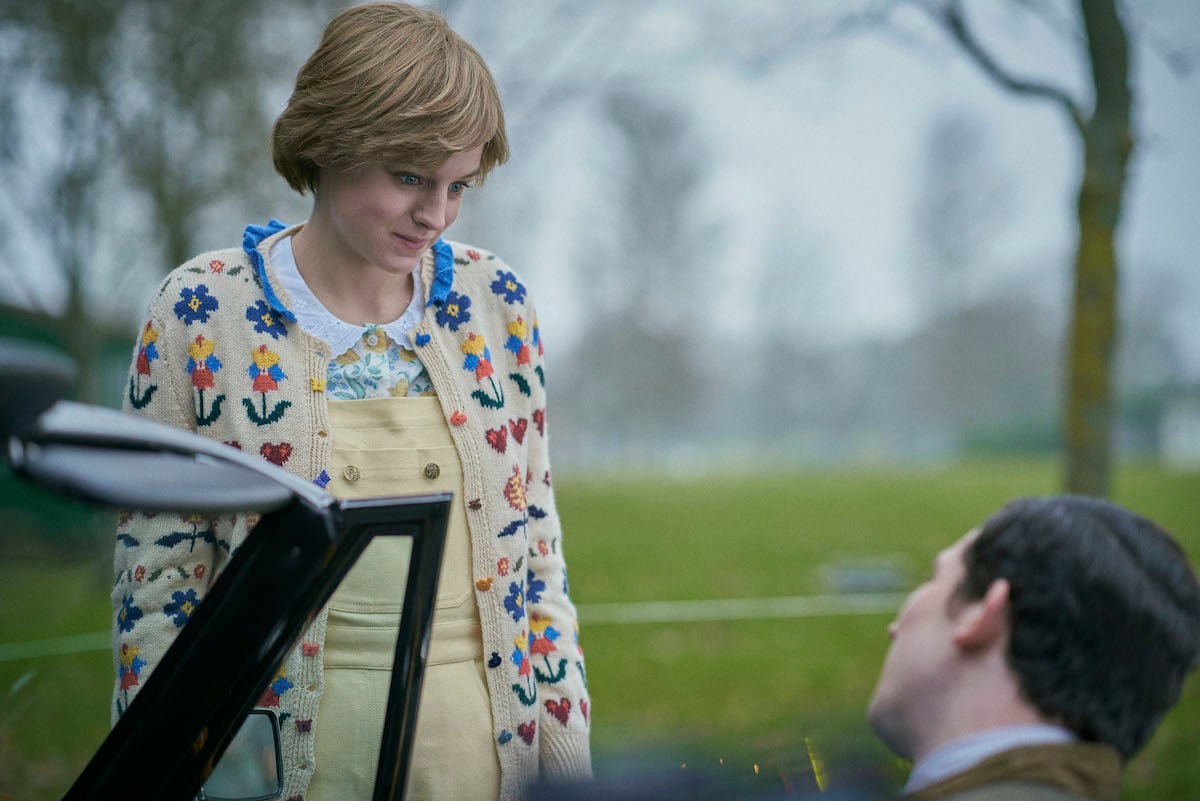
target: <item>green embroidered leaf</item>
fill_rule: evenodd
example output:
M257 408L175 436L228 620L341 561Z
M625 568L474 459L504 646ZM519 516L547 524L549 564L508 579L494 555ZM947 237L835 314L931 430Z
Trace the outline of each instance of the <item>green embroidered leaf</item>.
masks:
M521 374L513 372L509 374L509 378L516 383L519 390L524 396L529 397L531 396L531 389L529 383Z
M129 400L133 409L143 409L149 404L154 393L158 388L156 384L150 384L144 393L138 398L135 388L135 378L131 376L129 384Z
M213 424L221 415L221 406L225 398L224 394L219 394L214 400L210 412L206 415L202 414L202 405L201 411L196 414L195 419L198 426L202 427L206 427ZM201 402L202 400L202 392L201 394Z
M544 674L534 665L533 670L536 678L539 683L550 684L556 684L562 681L566 676L567 659L560 659L557 671L554 671L547 657L543 657L549 673Z
M261 417L250 398L242 398L243 403L247 413L248 418L257 425L264 426L278 422L283 416L287 408L291 407L291 402L286 400L280 401L269 414L265 412L265 393L262 393L263 401L263 414Z

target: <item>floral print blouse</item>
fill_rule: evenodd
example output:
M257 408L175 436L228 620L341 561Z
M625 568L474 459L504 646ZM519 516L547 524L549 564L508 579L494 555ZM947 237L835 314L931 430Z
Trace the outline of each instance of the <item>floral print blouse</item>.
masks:
M370 323L358 326L336 318L312 293L297 268L289 237L284 237L272 247L271 258L281 283L294 299L293 310L300 328L331 346L333 353L340 353L329 363L326 392L330 400L355 400L386 397L431 396L435 394L431 381L412 347L410 332L423 319L424 309L421 283L414 280L414 296L404 314L396 320L386 324Z

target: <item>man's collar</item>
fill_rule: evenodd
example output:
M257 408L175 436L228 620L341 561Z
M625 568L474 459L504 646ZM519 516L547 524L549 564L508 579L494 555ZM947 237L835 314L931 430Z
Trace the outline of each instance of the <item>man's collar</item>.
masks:
M1119 801L1122 763L1119 753L1110 746L1098 743L1074 741L1076 742L1027 744L996 752L962 771L947 776L918 790L906 788L903 801L936 801L957 796L975 788L998 787L1002 785L1043 786L1054 788L1080 798L1098 801Z

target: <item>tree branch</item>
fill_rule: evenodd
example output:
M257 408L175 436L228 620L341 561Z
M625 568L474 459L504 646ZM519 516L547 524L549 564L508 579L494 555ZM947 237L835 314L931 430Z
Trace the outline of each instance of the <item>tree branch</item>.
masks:
M939 13L930 11L947 29L955 40L983 71L986 75L1002 87L1014 93L1044 98L1060 105L1066 112L1077 129L1082 133L1086 125L1085 115L1079 106L1065 90L1054 86L1015 77L1002 66L996 60L982 45L969 28L957 0L953 0Z

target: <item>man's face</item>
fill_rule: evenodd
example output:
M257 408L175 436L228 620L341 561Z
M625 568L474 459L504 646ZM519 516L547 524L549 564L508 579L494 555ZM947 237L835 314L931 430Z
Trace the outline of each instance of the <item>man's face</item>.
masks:
M898 755L914 759L920 756L922 744L928 737L927 721L934 719L943 686L955 660L954 623L959 606L951 601L965 574L964 553L978 532L973 530L936 556L931 577L908 596L897 617L888 630L891 641L877 685L868 709L868 719L875 733Z

